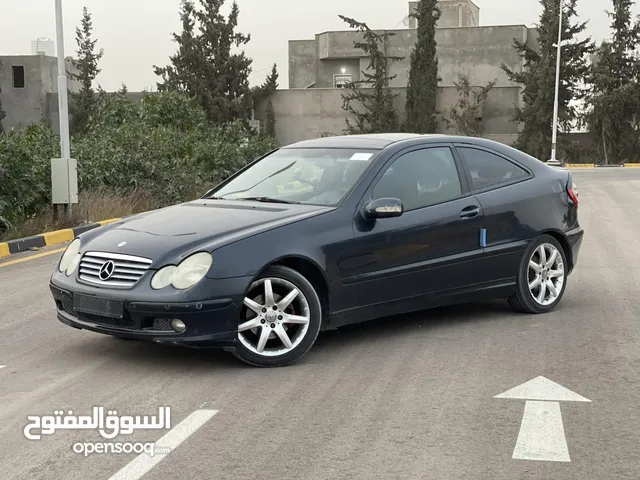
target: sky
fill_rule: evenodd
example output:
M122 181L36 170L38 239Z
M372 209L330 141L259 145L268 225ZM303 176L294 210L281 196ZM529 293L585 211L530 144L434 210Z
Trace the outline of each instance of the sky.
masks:
M158 79L153 70L154 65L165 66L177 47L170 34L180 31L179 11L180 0L62 0L65 32L65 56L75 55L75 29L80 23L83 7L87 7L93 18L94 35L104 52L97 81L107 91L117 90L125 83L130 92L154 88ZM402 23L408 12L408 0L323 0L319 2L296 0L237 0L240 11L238 31L251 34L251 42L244 47L246 54L253 59L253 71L250 78L252 84L260 84L276 62L280 75L279 88L288 88L288 40L311 39L319 32L335 30L348 30L347 25L338 18L339 14L353 17L377 29L405 28ZM0 55L23 55L31 53L31 41L41 37L56 38L54 0L0 0ZM535 26L541 11L540 0L474 0L480 9L480 25L520 25ZM604 11L611 8L611 0L578 0L578 11L581 21L589 21L587 33L598 42L610 35L610 20ZM225 14L230 8L232 0L227 0ZM636 5L634 14L640 13L640 6Z

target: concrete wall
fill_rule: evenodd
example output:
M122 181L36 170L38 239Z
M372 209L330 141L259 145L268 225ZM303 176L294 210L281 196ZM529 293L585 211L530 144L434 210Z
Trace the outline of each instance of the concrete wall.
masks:
M51 92L57 92L57 58L42 55L31 55L27 56L0 56L0 85L2 89L1 97L3 108L7 116L2 122L5 130L16 129L40 122L43 118L48 116L48 107L47 94ZM25 88L14 88L13 83L13 66L23 66L25 74ZM69 79L69 88L73 91L77 91L79 87L78 83ZM75 71L70 59L67 63L67 71Z
M342 108L343 102L341 96L345 91L338 89L292 89L277 91L272 98L276 115L276 132L279 142L283 145L294 143L301 140L316 138L324 133L339 135L344 131L346 114ZM511 121L514 114L514 106L519 98L519 89L515 87L503 87L492 90L483 108L485 134L517 134L519 126ZM445 111L452 107L459 98L456 88L441 88L438 97L438 110ZM399 94L395 101L395 106L401 121L405 120L406 88L394 88L393 93ZM255 115L259 119L264 121L266 102L262 102Z
M436 30L437 52L442 86L453 86L460 73L468 74L472 83L483 85L493 80L497 80L497 86L515 86L501 68L502 62L515 71L522 71L523 61L513 46L513 39L535 43L535 30L531 31L525 26L491 26L489 27L443 28ZM341 73L342 68L353 69L357 58L361 69L366 69L368 60L362 51L354 47L354 41L360 37L356 32L345 31L343 32L327 32L317 35L315 40L318 56L315 62L311 57L311 41L290 43L290 88L304 88L315 81L315 88L333 88L333 75ZM400 61L389 63L389 74L398 76L390 83L391 87L406 87L410 68L410 56L416 42L417 34L416 30L391 30L395 35L390 37L382 47L388 57L405 57ZM315 69L315 76L309 69Z
M314 40L293 40L289 42L289 88L306 88L315 81L316 73L316 62L318 57L317 52L317 42Z

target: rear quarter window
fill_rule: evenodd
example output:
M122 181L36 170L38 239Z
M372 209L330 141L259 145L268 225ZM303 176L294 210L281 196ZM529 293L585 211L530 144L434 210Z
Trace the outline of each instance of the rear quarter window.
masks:
M472 185L474 190L484 189L509 183L529 177L529 173L518 165L502 157L487 151L469 147L457 147L458 151L463 158L471 175Z

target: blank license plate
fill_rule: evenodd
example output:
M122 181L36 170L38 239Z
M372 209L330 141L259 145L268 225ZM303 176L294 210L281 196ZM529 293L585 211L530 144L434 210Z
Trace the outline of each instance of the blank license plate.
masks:
M88 295L76 294L74 296L74 306L78 311L103 316L115 318L123 318L124 310L123 302L115 300L102 298Z

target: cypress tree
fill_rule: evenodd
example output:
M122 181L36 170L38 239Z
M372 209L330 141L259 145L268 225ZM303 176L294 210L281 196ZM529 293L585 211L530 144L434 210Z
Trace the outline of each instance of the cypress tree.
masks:
M269 100L267 105L266 112L265 133L269 136L275 138L276 136L276 122L275 111L274 106L271 100Z
M636 123L640 116L639 62L635 52L640 45L640 22L632 20L631 10L635 2L631 0L613 0L613 11L606 11L611 19L612 38L602 42L597 51L596 60L592 66L589 78L591 89L588 101L589 109L587 120L589 131L593 134L598 151L606 164L612 163L619 164L625 161L637 161L640 157L638 150L640 146L639 130Z
M96 102L96 96L93 87L93 83L100 71L98 64L103 55L103 50L96 52L97 40L93 39L93 27L91 15L84 6L81 26L76 29L77 59L72 62L78 73L69 73L70 78L79 82L81 86L79 92L70 93L70 132L73 134L85 131L93 108Z
M407 91L406 108L406 130L415 133L435 133L437 128L437 91L439 79L438 70L438 59L436 50L435 29L441 14L437 4L439 0L420 0L417 5L416 13L412 14L418 21L417 36L417 43L411 54L411 64Z
M543 161L549 160L551 153L557 51L559 6L558 0L540 0L543 9L538 26L538 48L533 48L525 42L514 40L515 47L524 59L524 69L517 73L503 64L502 68L513 82L523 85L522 106L517 108L515 119L524 126L514 146ZM563 0L562 52L560 73L559 106L559 141L562 141L562 133L568 132L581 118L580 110L575 105L586 96L586 88L582 85L589 70L588 57L595 49L590 37L579 41L575 38L587 28L587 22L579 23L573 21L577 14L577 0Z

